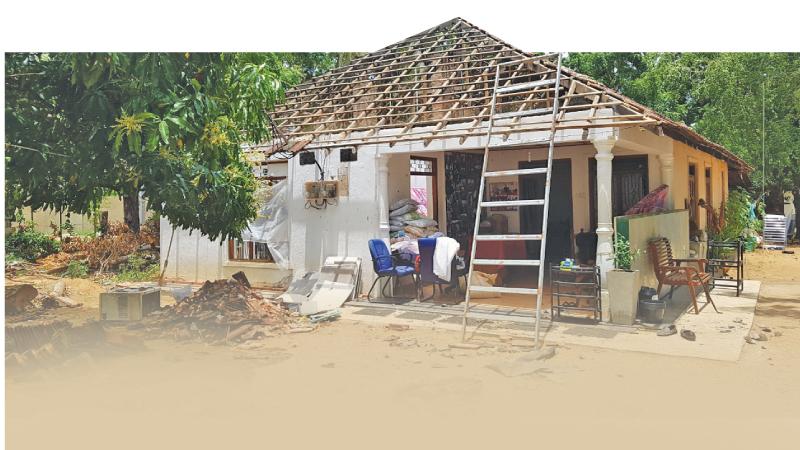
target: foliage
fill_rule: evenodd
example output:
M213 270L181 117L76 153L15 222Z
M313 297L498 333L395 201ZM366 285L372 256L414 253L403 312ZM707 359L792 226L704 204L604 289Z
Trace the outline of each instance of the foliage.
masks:
M720 233L714 238L719 241L730 241L742 238L748 238L752 231L761 230L761 221L757 219L760 211L756 211L753 215L753 200L747 192L741 189L735 189L730 192L725 204L725 221Z
M241 155L241 144L269 140L271 127L266 112L279 101L285 88L303 80L303 68L279 54L163 53L79 53L6 53L6 193L13 209L25 206L84 214L96 207L105 195L111 192L130 198L141 192L150 208L178 227L195 229L212 239L238 236L249 220L256 216L251 197L255 187L252 171Z
M129 281L149 281L157 279L160 274L158 261L150 261L133 253L125 264L121 265L119 273L115 276L115 280L120 282Z
M5 245L6 254L15 256L28 261L34 261L38 259L57 252L60 250L60 243L51 237L34 229L33 226L29 226L23 221L15 231L6 236Z
M570 53L566 65L580 72L591 76L674 120L684 122L713 141L721 144L741 157L756 169L750 178L759 191L762 184L761 146L762 130L762 96L765 100L767 166L766 171L766 189L774 194L770 197L778 199L780 190L800 186L800 53Z
M72 278L86 278L89 273L89 269L88 265L85 261L77 260L73 260L68 263L65 273L65 276Z
M615 269L630 271L632 266L633 261L638 255L640 251L632 251L628 239L622 235L617 235L614 242L614 251L613 256Z

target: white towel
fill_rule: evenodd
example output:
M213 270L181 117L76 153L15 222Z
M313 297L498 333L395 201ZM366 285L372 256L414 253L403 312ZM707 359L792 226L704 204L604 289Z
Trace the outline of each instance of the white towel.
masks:
M436 244L433 257L433 271L436 276L441 279L448 282L451 280L451 263L461 245L454 239L447 237L438 237L436 240Z

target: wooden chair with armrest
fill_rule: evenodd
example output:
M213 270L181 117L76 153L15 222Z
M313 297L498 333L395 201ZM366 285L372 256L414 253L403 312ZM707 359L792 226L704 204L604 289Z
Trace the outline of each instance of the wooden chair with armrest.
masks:
M710 295L709 286L712 280L711 274L705 272L706 259L677 259L673 258L669 240L663 237L651 240L648 244L648 249L658 283L657 292L660 296L662 285L670 285L670 300L675 286L688 286L695 314L699 314L695 288L702 287L707 300L706 305L711 304L716 312L719 312ZM697 268L688 266L688 264L697 264ZM683 262L687 266L680 266Z

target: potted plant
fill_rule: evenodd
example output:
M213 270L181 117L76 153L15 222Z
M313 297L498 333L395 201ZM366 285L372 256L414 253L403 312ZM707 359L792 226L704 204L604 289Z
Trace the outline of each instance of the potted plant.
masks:
M613 324L632 325L636 319L637 313L638 297L641 286L640 271L631 269L634 257L639 253L631 251L630 244L627 238L620 235L615 238L613 256L615 268L607 273L607 280L609 296L609 319Z

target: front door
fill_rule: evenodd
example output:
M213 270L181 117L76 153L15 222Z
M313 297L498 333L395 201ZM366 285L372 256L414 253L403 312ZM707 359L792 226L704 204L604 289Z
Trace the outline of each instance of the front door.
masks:
M623 215L649 192L648 169L648 161L647 156L616 156L612 161L612 218ZM597 226L596 162L595 158L589 158L590 192L590 222L592 231L596 230Z
M571 161L567 159L553 160L553 167L551 182L546 249L546 264L552 264L557 263L565 258L572 257L572 228ZM537 234L542 232L543 212L543 206L522 206L520 210L520 224L521 232L525 234ZM520 176L520 191L521 199L544 199L546 174ZM540 241L525 241L529 259L540 259ZM519 169L546 167L547 161L519 162Z

